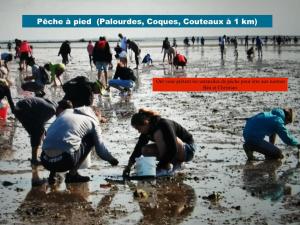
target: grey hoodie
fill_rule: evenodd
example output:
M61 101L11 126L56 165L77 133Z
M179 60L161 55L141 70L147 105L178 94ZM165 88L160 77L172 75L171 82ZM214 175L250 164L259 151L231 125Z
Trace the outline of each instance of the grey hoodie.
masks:
M46 154L54 150L69 153L71 154L79 149L82 141L82 138L88 134L92 134L94 142L97 155L104 160L109 162L114 159L113 157L105 146L102 140L101 133L100 125L97 117L91 107L84 106L79 108L71 109L67 109L59 115L59 116L48 129L46 137L43 144L42 149Z

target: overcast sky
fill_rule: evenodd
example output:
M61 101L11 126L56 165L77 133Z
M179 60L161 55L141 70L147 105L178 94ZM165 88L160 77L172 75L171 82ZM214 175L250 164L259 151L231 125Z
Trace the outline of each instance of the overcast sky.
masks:
M0 40L10 40L17 38L31 40L45 40L91 38L96 38L101 35L111 38L116 38L119 32L126 34L127 37L162 37L167 36L171 37L178 36L218 36L223 34L232 35L280 35L300 35L299 14L300 4L300 0L213 0L129 0L123 1L109 0L110 1L99 0L0 0L1 4L0 11L1 18L0 23ZM43 14L52 14L99 15L136 14L140 15L149 14L158 15L179 14L186 15L190 14L199 15L236 14L240 15L249 14L273 15L273 28L229 28L225 29L221 28L157 28L153 29L149 28L77 28L22 28L22 15L28 15Z

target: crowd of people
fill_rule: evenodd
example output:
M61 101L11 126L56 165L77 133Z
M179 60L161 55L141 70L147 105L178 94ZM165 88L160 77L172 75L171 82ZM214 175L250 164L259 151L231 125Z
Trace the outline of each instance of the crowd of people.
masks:
M136 42L119 34L120 43L114 48L116 53L115 57L118 61L113 79L108 80L107 70L112 67L112 55L109 43L103 35L94 44L90 40L87 46L90 67L95 66L98 72L96 81L90 81L86 76L78 76L63 83L60 78L66 69L71 53L70 41L63 42L57 54L62 56L62 63L55 64L50 62L42 66L37 65L30 44L26 41L15 40L16 52L15 56L20 58L19 69L27 71L27 66L31 67L31 75L25 76L21 88L34 93L36 97L30 97L20 100L15 104L11 96L10 87L8 76L9 71L8 62L12 61L13 53L1 53L4 73L1 72L0 87L0 100L6 98L15 117L22 125L30 136L31 149L32 155L30 163L34 166L42 165L50 172L48 182L55 183L57 172L68 172L65 179L65 183L86 182L91 179L87 176L83 176L78 173L78 169L94 147L98 156L113 166L117 166L119 162L109 151L102 139L100 124L106 120L102 118L100 110L93 106L94 94L100 94L104 91L110 91L110 87L118 89L121 94L131 95L137 79L133 69L128 68L127 51L132 50L135 59L136 69L138 69L141 50ZM140 134L138 141L123 172L124 177L128 176L136 158L140 156L155 156L158 161L156 176L169 176L182 167L182 163L192 160L197 149L193 135L181 125L172 120L161 117L159 113L149 109L142 108L131 117L131 124ZM255 160L253 153L258 152L264 155L266 159L281 159L283 155L281 150L275 146L275 138L277 134L286 144L300 148L300 143L288 132L286 125L293 122L295 113L291 108L282 109L278 108L268 112L263 112L248 119L243 134L245 140L244 149L248 160ZM167 59L168 63L174 65L177 69L180 65L183 70L187 63L187 58L178 52L175 38L172 47L167 36L162 43L163 62ZM56 86L58 80L65 95L59 102L53 102L46 98L45 87L53 82ZM224 35L219 41L222 57L228 37ZM262 57L262 41L257 35L256 42L259 57ZM148 52L143 59L142 64L152 65L153 61ZM45 123L55 115L55 120L45 133ZM201 39L193 37L191 40L193 44ZM237 49L237 39L233 38L232 42ZM267 136L271 139L268 143L263 139ZM38 150L42 145L42 152L39 157ZM184 43L189 46L189 40L185 38ZM245 36L245 45L249 37ZM201 41L203 45L205 41L202 36Z

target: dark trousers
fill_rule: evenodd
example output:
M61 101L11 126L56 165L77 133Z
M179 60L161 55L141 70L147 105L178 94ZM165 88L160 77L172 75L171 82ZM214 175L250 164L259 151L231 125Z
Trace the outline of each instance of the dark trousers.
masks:
M91 134L87 134L82 140L82 142L79 149L73 153L64 153L61 155L54 157L49 157L44 153L46 152L42 152L41 157L41 161L44 167L48 170L54 172L64 172L70 170L79 168L79 167L83 161L84 161L94 145L94 143L93 138Z

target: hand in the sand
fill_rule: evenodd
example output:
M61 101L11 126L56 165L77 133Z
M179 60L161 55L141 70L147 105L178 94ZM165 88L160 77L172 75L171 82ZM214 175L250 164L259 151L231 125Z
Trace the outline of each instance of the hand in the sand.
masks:
M113 166L117 166L119 162L117 159L113 158L110 162L111 165Z
M126 166L123 171L123 177L129 177L130 171L131 168L128 166Z

